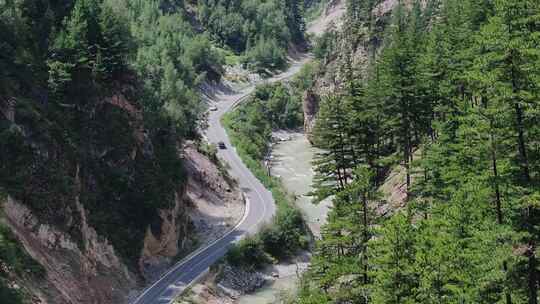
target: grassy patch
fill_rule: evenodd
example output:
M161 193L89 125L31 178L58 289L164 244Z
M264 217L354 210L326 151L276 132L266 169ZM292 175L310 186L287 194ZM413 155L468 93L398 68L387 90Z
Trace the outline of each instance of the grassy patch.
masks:
M24 251L22 247L8 227L0 224L0 261L5 263L17 274L21 275L26 274L30 274L34 276L40 277L45 274L45 269ZM0 272L0 276L2 276L2 272Z
M225 64L228 66L235 66L243 62L244 60L244 56L235 54L232 50L218 47L214 47L215 51L219 54L219 56L225 60Z

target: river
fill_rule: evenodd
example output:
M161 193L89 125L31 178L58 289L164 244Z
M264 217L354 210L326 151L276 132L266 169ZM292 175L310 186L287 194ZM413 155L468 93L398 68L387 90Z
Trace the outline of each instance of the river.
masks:
M320 231L321 227L326 221L326 216L329 210L330 202L326 201L316 205L312 203L311 197L306 196L312 189L311 185L313 180L314 174L311 163L315 155L319 150L311 146L304 134L296 132L279 132L278 137L287 139L276 144L273 148L271 174L281 178L287 191L297 196L296 205L301 210L308 225L312 232L316 237L320 236ZM289 271L285 270L286 275L282 276L256 292L252 294L241 296L238 300L238 304L262 304L279 303L280 296L285 293L295 292L298 279L296 273L290 265L283 268L289 267Z

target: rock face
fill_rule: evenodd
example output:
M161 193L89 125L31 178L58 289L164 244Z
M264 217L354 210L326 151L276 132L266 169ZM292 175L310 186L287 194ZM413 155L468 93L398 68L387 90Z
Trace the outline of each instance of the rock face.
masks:
M46 269L46 281L55 288L55 292L44 291L37 294L42 303L69 304L100 303L125 303L129 290L135 287L135 277L120 260L111 244L105 239L99 237L94 229L87 224L86 217L86 212L79 202L75 202L81 222L81 240L75 240L66 233L53 226L41 223L35 215L25 206L8 197L4 205L4 211L6 223L21 242L27 252Z
M315 119L317 114L319 110L319 98L310 88L304 93L303 100L304 124L304 131L307 136L309 141L312 142L312 136L311 136L315 123Z
M175 193L175 204L173 208L159 210L159 216L161 219L161 225L157 236L149 226L144 239L143 249L139 263L139 267L142 274L147 282L151 282L159 278L162 273L166 271L180 251L187 248L187 240L186 236L190 228L190 220L184 207L185 197Z
M42 108L30 102L0 97L0 121L17 141L3 146L8 155L24 155L22 162L9 162L2 158L2 166L9 164L3 173L8 172L18 179L14 187L2 189L7 198L0 197L0 225L8 227L24 249L44 270L43 277L27 279L24 275L13 274L12 282L17 282L36 303L75 304L124 304L145 284L159 276L183 250L189 249L188 237L192 227L186 195L186 188L181 177L166 175L165 169L182 172L182 165L178 142L173 132L157 131L145 127L140 104L134 96L137 88L132 88L127 81L115 85L115 95L97 98L90 108L76 113L85 123L63 124L73 118L73 106L64 104L60 107L67 112L46 120ZM21 115L25 106L34 110L26 112L42 114L28 117ZM84 141L68 141L72 137L84 137Z
M36 284L30 288L41 303L68 304L103 303L128 303L130 293L138 288L136 275L125 265L108 240L98 234L95 229L88 224L86 211L77 198L75 202L77 219L80 223L80 232L81 240L76 240L69 234L52 225L42 223L30 209L8 196L7 201L2 203L6 223L31 257L44 267L46 273L44 282ZM154 280L166 270L185 244L186 237L191 222L183 205L184 196L176 195L176 203L173 208L159 211L161 219L160 231L157 235L148 227L139 263L141 273L147 282ZM40 287L42 283L47 287Z
M192 207L188 210L190 219L192 220L194 228L193 234L196 238L199 245L207 244L219 238L233 227L240 221L244 214L245 204L244 197L239 188L235 185L235 181L229 176L225 175L225 171L222 166L220 170L219 160L215 154L204 152L209 155L203 154L194 143L187 142L183 148L184 154L184 165L188 178L186 188L186 197Z
M304 127L306 133L311 142L310 133L315 123L314 119L318 111L318 107L308 107L314 104L317 96L323 97L341 90L344 82L345 77L351 77L357 79L365 79L368 74L369 62L375 57L382 47L383 35L376 35L369 40L365 37L369 37L367 28L360 28L356 25L344 19L337 28L329 29L335 33L334 48L332 53L322 60L322 72L315 80L314 86L304 95L304 112L305 116ZM381 2L374 8L372 13L376 19L375 25L377 28L374 32L384 33L389 23L393 9L398 5L399 1L395 0L386 0ZM331 0L325 13L328 14L343 2L339 0ZM414 2L410 0L404 0L400 2L410 7ZM426 6L427 1L420 1L422 8ZM349 67L353 67L352 70L345 71Z
M331 0L327 5L325 9L324 14L327 15L331 14L332 10L337 6L339 5L344 1L342 0Z

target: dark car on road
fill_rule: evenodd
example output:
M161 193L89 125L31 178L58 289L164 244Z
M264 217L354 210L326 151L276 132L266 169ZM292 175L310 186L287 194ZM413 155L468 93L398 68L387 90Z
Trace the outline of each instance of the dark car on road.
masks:
M220 141L219 143L218 141L218 145L219 149L226 149L226 146L224 142Z

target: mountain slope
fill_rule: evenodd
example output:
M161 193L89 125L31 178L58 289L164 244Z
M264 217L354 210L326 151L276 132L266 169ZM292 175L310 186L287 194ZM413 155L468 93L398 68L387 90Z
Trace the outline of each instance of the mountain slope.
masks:
M314 195L318 199L333 197L333 209L296 303L537 303L539 286L537 259L538 229L538 133L540 55L537 49L539 28L540 6L536 1L352 1L348 2L345 27L320 38L314 49L322 67L316 85L306 97L306 108L314 121L306 121L313 143L325 150L314 163L316 178ZM392 184L399 186L399 191L387 191Z
M0 160L1 224L0 253L0 296L15 303L35 301L58 303L125 303L131 291L151 280L174 259L193 249L199 223L192 224L193 200L189 193L193 174L202 174L191 168L184 168L184 140L199 140L205 109L199 90L202 83L220 81L226 58L246 57L252 48L258 50L249 62L254 66L263 61L272 68L277 67L275 54L283 54L292 42L301 42L303 31L297 9L305 5L304 1L274 2L279 11L268 10L242 16L245 21L256 26L245 30L252 42L274 40L272 28L263 33L260 17L270 15L279 17L284 23L275 23L287 36L286 42L278 48L246 47L241 50L231 50L229 45L216 39L219 33L201 18L204 2L165 1L81 0L58 1L48 0L23 0L0 2L0 51ZM223 195L223 199L241 203L235 190L226 196L218 190L206 189L208 195ZM36 276L26 275L37 261ZM236 12L230 11L217 19L227 20ZM14 258L13 252L22 253L20 258ZM214 172L208 176L222 176Z

